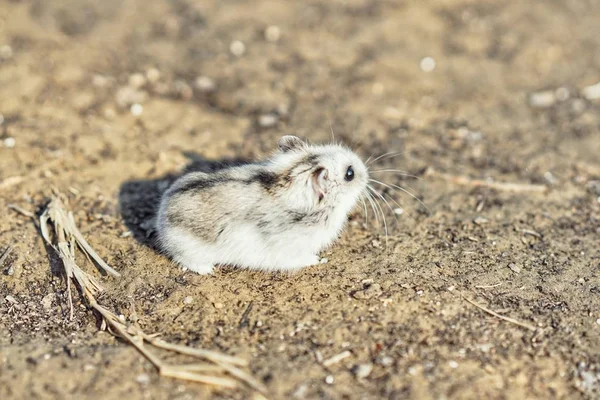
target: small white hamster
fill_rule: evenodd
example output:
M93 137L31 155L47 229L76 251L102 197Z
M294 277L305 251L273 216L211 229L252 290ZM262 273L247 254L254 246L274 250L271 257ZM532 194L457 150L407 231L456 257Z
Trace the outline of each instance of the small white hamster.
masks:
M226 168L213 173L191 172L180 177L163 195L156 223L159 247L178 264L200 274L210 274L216 264L264 270L294 270L319 263L318 253L331 244L338 236L346 223L348 215L365 194L369 177L367 167L355 153L340 145L310 145L295 136L282 136L278 142L279 150L265 161Z

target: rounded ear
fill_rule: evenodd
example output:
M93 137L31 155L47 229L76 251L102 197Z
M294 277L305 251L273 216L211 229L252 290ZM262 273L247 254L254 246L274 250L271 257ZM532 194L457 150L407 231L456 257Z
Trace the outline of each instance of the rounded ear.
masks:
M287 135L282 137L278 140L278 145L280 150L284 152L301 149L301 148L305 147L305 143L299 138L295 136L291 135Z
M314 193L317 197L319 203L323 200L325 193L325 183L328 178L328 170L325 168L319 168L313 172L312 180L311 181Z

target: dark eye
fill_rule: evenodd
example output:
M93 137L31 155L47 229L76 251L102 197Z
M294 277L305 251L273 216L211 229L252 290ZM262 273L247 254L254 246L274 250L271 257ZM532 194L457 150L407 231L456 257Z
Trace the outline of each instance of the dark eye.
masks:
M352 167L353 166L349 166L346 172L344 179L349 182L350 180L351 182L354 178L354 171Z

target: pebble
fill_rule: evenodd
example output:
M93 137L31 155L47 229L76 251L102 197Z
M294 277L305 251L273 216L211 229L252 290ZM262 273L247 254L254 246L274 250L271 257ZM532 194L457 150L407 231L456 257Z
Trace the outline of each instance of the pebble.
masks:
M115 97L117 104L121 107L125 108L130 106L136 103L143 103L147 97L147 93L143 91L132 88L128 86L125 86L118 89Z
M0 59L3 60L8 60L13 57L13 52L12 48L8 45L3 45L5 46L0 47Z
M584 97L588 100L595 100L600 99L600 82L597 83L583 88L582 93Z
M481 225L486 224L490 221L489 220L483 217L475 217L473 221L476 225Z
M380 358L379 362L382 366L387 367L393 366L394 360L392 357L388 356L384 356Z
M16 144L16 142L15 138L11 137L7 137L9 138L4 139L3 144L6 148L14 148Z
M18 302L12 295L8 295L5 297L6 301L10 302L12 304L17 304Z
M321 264L326 264L328 262L328 258L323 258L319 261L320 263Z
M428 56L429 57L424 57L420 62L420 67L422 71L427 72L432 72L436 67L436 62L433 58Z
M401 215L405 212L404 211L403 209L398 207L393 210L395 212L393 213L397 215Z
M510 263L508 267L514 272L516 273L520 273L521 272L521 268L517 265L513 263Z
M212 92L216 89L216 85L213 79L210 78L206 76L199 76L195 81L195 85L197 89L204 93L207 93Z
M533 93L529 96L529 103L532 107L539 108L546 108L550 107L556 103L556 97L554 91L550 90Z
M272 26L267 27L264 33L265 37L266 40L270 42L276 42L280 39L281 35L281 31L279 27L274 25Z
M370 364L361 364L357 365L354 369L354 372L357 378L362 379L368 377L371 373L373 369L373 364L368 363Z
M325 379L325 382L330 385L334 383L335 380L333 376L332 375L328 375Z
M150 381L150 377L148 374L142 373L144 374L141 374L136 377L136 381L141 384L148 384Z
M229 49L232 54L237 57L241 57L245 52L246 51L246 47L244 43L238 40L234 40L230 45Z
M377 240L373 240L372 243L371 243L374 248L380 248L380 244L381 245L379 241Z
M108 86L109 82L109 79L106 77L102 75L97 74L93 76L92 81L92 85L97 87L102 88Z
M450 367L450 368L455 369L460 365L456 362L457 361L452 360L448 363Z
M193 298L194 297L188 296L184 298L183 303L186 304L191 304L193 302Z
M599 317L596 321L597 324L600 325L600 319Z
M138 103L135 103L131 105L130 110L131 114L137 117L141 116L141 115L143 112L143 107L142 105Z
M42 299L41 303L44 310L48 311L51 309L52 305L52 303L55 297L54 293L50 293L45 296Z
M214 303L214 307L217 309L222 309L224 307L223 303L217 302L218 303Z
M265 114L260 116L258 121L260 126L263 128L269 128L274 126L277 124L278 120L277 116L273 114Z
M131 75L130 75L128 80L129 86L130 86L136 89L140 89L142 87L146 84L146 78L143 74L139 73L135 73Z
M149 82L153 83L157 82L160 78L160 72L158 69L154 68L151 68L146 71L146 77Z

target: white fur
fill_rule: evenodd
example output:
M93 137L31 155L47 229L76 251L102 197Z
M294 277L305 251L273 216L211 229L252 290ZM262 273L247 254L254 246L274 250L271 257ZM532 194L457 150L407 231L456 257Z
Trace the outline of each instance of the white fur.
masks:
M315 194L314 183L309 173L299 176L290 187L280 189L274 195L268 194L258 185L241 187L234 183L225 183L214 189L216 204L197 204L201 213L208 207L214 214L229 210L241 213L249 209L258 215L272 216L274 224L284 218L286 211L302 212L306 213L324 210L323 217L313 224L291 223L276 234L264 236L255 220L228 216L225 232L214 243L203 240L188 230L169 222L166 214L171 202L168 191L163 198L157 220L157 229L161 248L172 256L173 260L186 268L201 274L209 274L216 264L230 265L254 269L290 271L319 263L318 253L333 243L344 227L349 212L355 207L367 184L368 172L364 164L353 152L338 145L315 146L305 146L300 149L277 153L269 160L259 165L278 175L283 174L303 157L312 154L318 155L319 165L328 170L328 179L320 184L325 192L324 200L320 203ZM256 165L231 168L228 174L242 180L256 171ZM355 181L347 182L343 179L348 165L352 165L356 174ZM188 218L196 218L193 213ZM196 206L192 199L187 200Z

